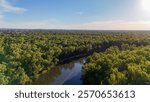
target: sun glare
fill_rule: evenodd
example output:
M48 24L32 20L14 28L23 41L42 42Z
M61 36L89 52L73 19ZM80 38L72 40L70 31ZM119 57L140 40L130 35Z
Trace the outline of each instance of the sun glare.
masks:
M143 9L148 12L150 12L150 0L141 0L141 4Z

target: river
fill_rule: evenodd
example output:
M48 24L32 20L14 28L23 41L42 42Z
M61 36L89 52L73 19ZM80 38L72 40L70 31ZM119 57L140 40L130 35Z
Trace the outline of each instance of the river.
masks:
M34 83L33 81L33 85L82 85L82 79L81 81L82 71L82 67L85 62L85 59L83 58L81 59L70 62L69 63L57 66L58 67L51 68L51 70L50 70L45 73L41 75L40 75L39 79L37 79Z

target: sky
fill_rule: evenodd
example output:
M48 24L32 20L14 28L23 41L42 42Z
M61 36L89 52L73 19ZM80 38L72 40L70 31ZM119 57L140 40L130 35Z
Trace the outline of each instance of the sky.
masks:
M29 29L72 29L93 30L150 30L150 0L0 0L0 28L8 28Z

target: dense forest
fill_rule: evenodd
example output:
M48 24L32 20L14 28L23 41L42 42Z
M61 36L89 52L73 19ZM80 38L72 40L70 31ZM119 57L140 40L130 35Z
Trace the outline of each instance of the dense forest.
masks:
M144 46L139 47L135 47L127 45L124 45L121 49L125 49L123 50L119 50L119 48L116 46L110 48L105 51L107 52L101 53L95 53L87 59L87 64L85 64L83 68L84 72L83 78L84 84L94 84L115 85L131 84L135 85L142 84L150 84L150 46L148 46L142 47Z
M89 32L66 32L61 33L43 32L31 32L25 33L15 33L11 34L3 33L0 34L0 84L6 84L10 85L17 84L31 84L33 80L35 80L39 77L41 73L48 70L50 71L52 67L62 63L67 60L89 56L86 62L83 67L83 74L82 76L83 84L150 84L150 32L93 32L95 33Z

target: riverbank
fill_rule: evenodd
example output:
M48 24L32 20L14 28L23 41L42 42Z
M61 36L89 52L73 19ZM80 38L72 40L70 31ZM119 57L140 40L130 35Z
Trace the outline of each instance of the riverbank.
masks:
M84 58L80 58L82 59L75 60L71 62L65 64L59 65L55 67L51 68L51 70L49 70L45 73L41 74L37 80L33 81L34 82L30 84L35 85L81 85L82 83L81 77L82 75L82 67L85 62L86 59Z

